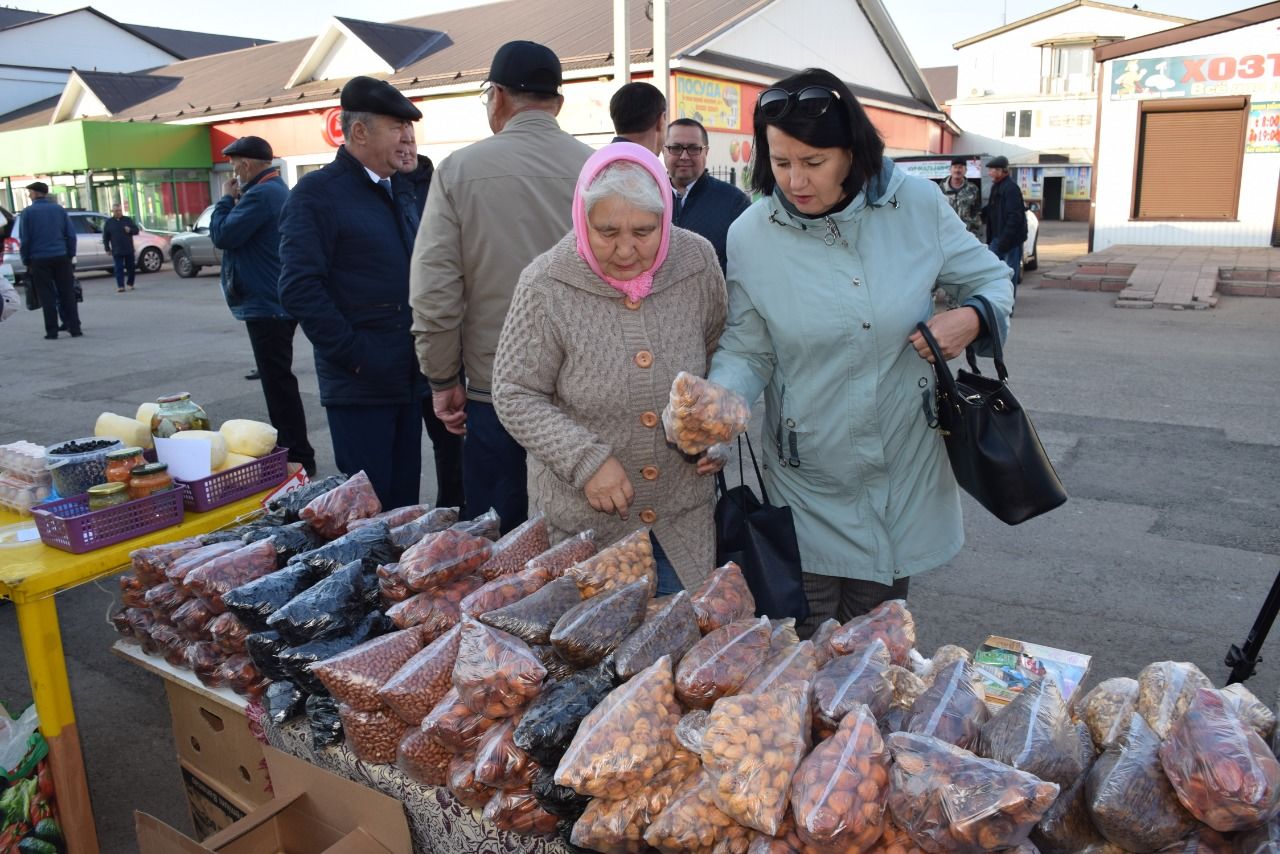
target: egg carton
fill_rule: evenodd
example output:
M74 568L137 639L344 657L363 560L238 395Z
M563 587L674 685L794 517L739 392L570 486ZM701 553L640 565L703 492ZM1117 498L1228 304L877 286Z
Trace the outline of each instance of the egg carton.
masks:
M0 469L22 476L33 482L46 473L46 448L27 441L17 441L0 446Z

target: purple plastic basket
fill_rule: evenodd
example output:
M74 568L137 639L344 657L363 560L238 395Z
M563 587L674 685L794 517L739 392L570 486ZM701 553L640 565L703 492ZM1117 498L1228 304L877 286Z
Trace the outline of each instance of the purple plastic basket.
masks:
M288 474L287 448L277 447L274 451L253 461L192 481L174 480L182 488L186 509L195 512L204 512L244 498L279 484L285 480Z
M46 502L31 509L41 539L46 545L75 554L79 554L101 548L180 523L184 517L182 492L175 488L97 511L90 511L87 494Z

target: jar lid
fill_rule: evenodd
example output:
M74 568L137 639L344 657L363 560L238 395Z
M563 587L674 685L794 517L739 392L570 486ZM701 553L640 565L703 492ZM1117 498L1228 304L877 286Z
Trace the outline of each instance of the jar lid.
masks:
M159 462L154 463L148 463L135 467L131 471L131 476L144 476L167 472L167 463Z
M125 492L126 488L126 484L118 482L109 482L90 486L87 491L90 496L109 496Z
M170 403L190 399L190 393L184 392L162 396L157 398L157 403L159 404Z
M128 447L107 453L105 458L110 461L114 461L125 460L136 456L140 456L144 453L142 448L138 447Z

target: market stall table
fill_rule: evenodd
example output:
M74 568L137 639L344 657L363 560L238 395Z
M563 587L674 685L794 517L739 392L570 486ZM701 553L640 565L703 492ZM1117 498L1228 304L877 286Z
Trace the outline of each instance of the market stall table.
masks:
M216 530L260 509L263 493L202 513L186 513L183 523L104 548L76 555L54 549L39 542L8 547L0 555L0 597L14 601L27 669L42 733L48 742L50 763L69 854L96 854L99 849L76 724L54 596L61 592L118 572L128 565L130 552L138 548L168 542ZM0 510L0 527L32 521L27 517Z

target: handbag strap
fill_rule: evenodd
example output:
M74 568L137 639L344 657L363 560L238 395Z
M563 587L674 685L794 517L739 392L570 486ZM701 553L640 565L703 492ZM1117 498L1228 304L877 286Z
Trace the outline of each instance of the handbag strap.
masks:
M744 463L742 455L742 444L745 439L750 457L759 487L763 504L769 505L770 503L754 450L748 434L744 432L738 436L738 448L740 483L745 485L744 468ZM727 483L722 470L716 473L716 485L723 496L728 493Z
M917 328L934 357L933 368L943 395L952 401L958 401L960 397L954 378L937 342L925 322L918 322Z
M1002 345L999 334L994 309L986 297L979 295L974 295L971 299L976 300L981 306L980 312L985 323L998 376L1001 381L1007 381L1008 373L1006 365L1004 361ZM965 354L969 365L975 373L981 373L976 362L976 353L972 342L966 347ZM979 308L970 304L970 308Z

